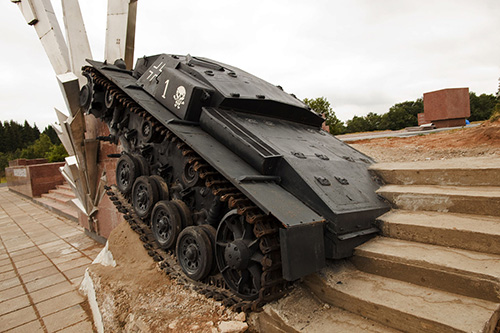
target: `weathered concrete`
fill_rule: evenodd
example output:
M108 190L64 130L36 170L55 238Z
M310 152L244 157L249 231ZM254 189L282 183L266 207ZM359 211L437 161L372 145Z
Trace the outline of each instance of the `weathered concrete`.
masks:
M382 163L374 164L370 169L382 177L387 184L406 185L450 185L473 186L500 186L500 158L463 158L447 160L411 162L401 163Z
M387 185L380 188L377 192L395 205L399 209L411 210L415 211L420 210L426 211L449 212L483 215L500 216L500 187L486 186L453 186L407 185Z
M499 303L463 296L362 272L344 264L337 263L326 268L319 274L310 275L305 280L306 284L322 301L344 309L353 313L362 315L368 318L407 332L492 332L499 318Z
M384 236L412 241L458 248L487 253L500 254L500 217L491 216L417 211L392 210L379 218L378 224Z
M494 302L500 302L500 255L488 254L453 248L394 239L383 237L379 237L358 247L352 260L358 269L366 272L451 292L467 296L484 299Z

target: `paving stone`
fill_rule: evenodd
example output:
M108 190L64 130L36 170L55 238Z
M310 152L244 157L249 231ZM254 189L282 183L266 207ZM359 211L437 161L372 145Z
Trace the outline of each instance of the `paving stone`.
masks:
M63 272L63 273L69 280L76 278L85 276L84 275L85 271L90 264L87 264L77 267L64 271Z
M17 276L13 278L9 279L0 281L0 291L3 290L11 288L17 286L21 285L21 283Z
M19 285L14 287L0 291L0 302L2 302L9 299L20 296L25 294L25 291L21 284Z
M22 250L14 253L10 253L10 257L11 257L13 261L19 261L17 262L24 260L34 257L39 256L44 254L34 246L33 248L29 249Z
M8 259L0 259L0 267L7 265L10 265L11 264L11 260L7 258Z
M85 319L87 319L87 315L83 309L80 305L74 305L74 306L52 314L42 318L44 322L48 331L53 332L61 329L66 328L80 322Z
M32 272L49 267L54 265L48 260L44 260L37 263L30 265L25 266L23 267L17 268L18 273L22 276L23 275Z
M91 322L87 320L84 320L72 326L66 328L59 331L57 332L70 333L93 332L93 327Z
M14 270L10 270L10 271L0 273L0 281L12 278L17 276L16 272Z
M28 323L37 319L34 309L30 306L25 308L14 311L4 315L0 316L0 327L6 331L12 328Z
M42 332L43 330L39 320L35 320L20 326L14 328L10 330L9 329L9 333L15 333L38 332ZM91 331L86 331L89 332Z
M19 261L14 260L14 261L16 268L20 269L20 268L37 264L45 261L46 262L50 262L45 255L38 255L37 256Z
M34 303L36 304L45 300L61 295L70 291L75 290L75 288L69 281L64 281L53 285L36 291L29 293Z
M39 246L40 249L45 252L50 249L60 246L65 246L67 243L64 241L60 239L58 239L53 241Z
M27 296L26 295L22 295L5 301L0 302L0 316L11 312L22 308L30 306L30 302Z
M66 281L65 277L60 273L58 273L53 275L45 277L26 283L25 285L27 289L30 293L37 290L56 284L63 281Z
M58 273L60 271L54 266L50 266L45 268L28 273L22 275L21 278L25 284L41 277L48 276Z
M79 267L83 265L90 265L92 261L89 258L83 257L82 258L71 260L57 265L57 266L61 271L65 271L74 268Z
M53 259L52 260L53 263L57 265L74 259L84 258L85 257L81 252L74 250L76 251L68 254L66 254L62 255Z
M54 297L38 303L35 305L41 316L43 317L66 308L82 303L84 299L78 292L74 291L70 291L70 292Z
M0 267L0 273L5 273L13 270L14 268L10 262L9 264L8 264L1 266Z

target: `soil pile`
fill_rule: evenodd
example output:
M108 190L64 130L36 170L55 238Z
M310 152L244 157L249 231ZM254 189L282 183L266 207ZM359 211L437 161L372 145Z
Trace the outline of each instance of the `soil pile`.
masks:
M219 332L223 331L242 332L247 328L244 314L238 314L227 309L218 302L208 299L204 296L176 284L162 271L158 267L143 247L138 235L132 231L127 223L122 222L112 233L108 241L110 250L117 264L116 267L94 264L89 267L89 273L93 280L105 331L112 332Z
M493 122L486 122L476 127L470 128L464 128L448 131L410 137L393 137L354 141L349 143L350 145L373 158L378 162L395 162L412 161L446 159L461 157L478 157L496 155L500 155L500 120Z

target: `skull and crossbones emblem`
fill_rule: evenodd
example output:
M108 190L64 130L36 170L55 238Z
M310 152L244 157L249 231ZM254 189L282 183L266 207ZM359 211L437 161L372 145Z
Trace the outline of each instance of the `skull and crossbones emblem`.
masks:
M177 107L175 108L180 109L182 104L183 105L186 103L184 102L186 95L186 90L184 86L179 86L176 91L175 95L173 95L174 101L175 99L174 107Z

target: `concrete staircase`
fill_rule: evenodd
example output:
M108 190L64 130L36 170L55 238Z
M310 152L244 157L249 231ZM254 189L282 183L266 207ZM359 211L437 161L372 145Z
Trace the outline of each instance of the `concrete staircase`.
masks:
M34 198L34 201L39 204L54 212L78 223L78 208L73 204L72 200L75 196L69 185L65 183L61 185L57 185L55 189L49 191L48 193L42 194L42 196L38 198Z
M395 209L380 217L377 222L381 230L381 235L358 247L350 260L331 262L327 268L304 279L307 290L301 292L308 297L306 291L312 292L320 303L315 313L320 314L327 306L332 316L318 316L310 321L331 322L332 331L359 331L392 332L396 330L407 332L498 332L500 313L500 159L463 159L375 165L372 170L387 183L377 191L394 205ZM280 308L280 302L264 310L266 316L273 318L276 331L321 331L308 324L297 325L296 321L290 320L293 316ZM337 328L336 323L343 320L346 312L355 317L355 328Z

